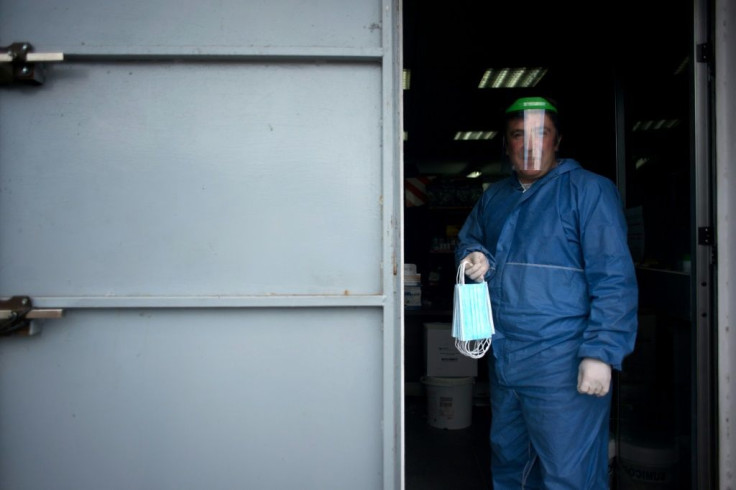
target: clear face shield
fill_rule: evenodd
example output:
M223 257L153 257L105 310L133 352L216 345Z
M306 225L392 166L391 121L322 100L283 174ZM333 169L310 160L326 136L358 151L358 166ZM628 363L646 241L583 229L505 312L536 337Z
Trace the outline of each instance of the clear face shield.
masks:
M520 170L529 171L538 171L542 170L545 155L549 158L550 143L552 143L551 151L554 153L554 129L549 127L549 123L545 128L545 109L531 109L523 111L523 140L522 144L519 164Z
M556 166L556 153L560 138L557 127L557 108L546 99L539 97L527 97L516 100L507 110L506 131L507 144L506 151L517 174L523 183L531 182L543 176Z

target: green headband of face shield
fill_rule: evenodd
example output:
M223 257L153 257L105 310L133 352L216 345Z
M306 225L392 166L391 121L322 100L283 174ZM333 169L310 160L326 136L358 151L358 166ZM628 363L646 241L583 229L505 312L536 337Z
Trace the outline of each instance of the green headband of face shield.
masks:
M505 112L507 113L516 112L534 109L539 110L545 110L557 113L556 107L552 105L549 101L541 97L526 97L517 99Z

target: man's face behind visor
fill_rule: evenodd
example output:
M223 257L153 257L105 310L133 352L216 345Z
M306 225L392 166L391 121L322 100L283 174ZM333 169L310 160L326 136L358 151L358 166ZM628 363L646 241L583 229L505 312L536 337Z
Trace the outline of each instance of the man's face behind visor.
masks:
M560 139L555 126L548 114L541 108L522 111L522 116L509 121L506 134L507 146L506 152L519 178L522 183L531 183L547 174L550 170L556 166L556 152L558 148Z

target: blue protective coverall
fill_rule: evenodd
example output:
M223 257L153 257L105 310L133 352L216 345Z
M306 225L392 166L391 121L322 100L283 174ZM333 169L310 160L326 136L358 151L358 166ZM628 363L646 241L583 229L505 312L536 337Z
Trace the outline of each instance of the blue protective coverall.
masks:
M485 278L488 283L496 330L492 342L492 356L488 361L492 412L491 441L494 490L543 488L556 489L608 489L607 463L611 392L601 398L577 392L578 363L585 357L597 358L620 370L623 358L633 350L636 335L638 295L635 271L627 243L627 228L617 189L610 180L584 169L574 160L564 159L525 192L514 175L491 185L478 201L460 231L456 256L457 262L471 252L483 251L492 266Z

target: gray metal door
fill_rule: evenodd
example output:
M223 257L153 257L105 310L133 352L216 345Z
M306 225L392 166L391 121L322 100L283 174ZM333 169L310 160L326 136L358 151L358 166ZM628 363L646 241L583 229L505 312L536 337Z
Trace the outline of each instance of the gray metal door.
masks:
M37 310L64 311L60 318L34 318L25 333L0 336L0 489L372 489L402 487L401 303L399 103L398 14L391 0L293 0L209 2L158 0L124 2L0 0L0 47L27 41L33 53L63 53L64 61L34 65L32 57L11 57L15 64L46 75L42 85L14 83L0 89L0 297L27 296L34 309L24 317L45 316Z

